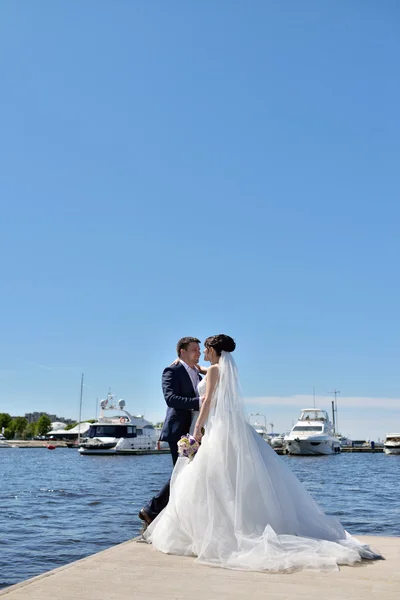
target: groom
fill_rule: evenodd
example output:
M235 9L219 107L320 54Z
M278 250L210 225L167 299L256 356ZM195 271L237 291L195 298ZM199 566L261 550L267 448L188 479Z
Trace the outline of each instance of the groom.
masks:
M162 386L164 398L168 407L165 420L161 432L160 441L168 441L174 466L178 457L178 450L177 443L181 437L190 431L192 412L200 410L201 400L197 394L197 386L201 378L199 372L195 367L198 363L200 358L200 340L193 337L184 337L178 341L177 351L179 362L164 369L162 377ZM165 507L168 503L170 482L168 481L159 492L145 507L141 509L138 516L146 525L150 524Z

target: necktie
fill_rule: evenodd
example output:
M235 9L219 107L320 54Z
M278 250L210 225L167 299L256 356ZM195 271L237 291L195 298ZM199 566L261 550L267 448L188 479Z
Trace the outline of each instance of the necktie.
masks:
M197 391L198 379L198 372L196 368L190 367L190 371L189 372L192 382L193 386L195 391Z

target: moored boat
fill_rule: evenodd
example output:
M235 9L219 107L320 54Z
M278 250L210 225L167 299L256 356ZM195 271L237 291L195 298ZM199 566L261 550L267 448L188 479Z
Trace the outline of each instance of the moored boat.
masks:
M5 436L1 433L0 434L0 448L9 448L11 447L10 444L7 443L6 440Z
M384 452L387 454L400 454L400 433L389 433L388 435L387 433L384 443Z
M92 424L79 445L79 452L83 455L118 454L125 454L134 453L138 450L155 450L157 443L158 435L152 423L144 419L143 415L132 416L125 408L125 402L123 399L116 402L113 395L109 393L106 399L101 401L100 405L101 411L100 416L96 422ZM109 410L119 410L121 414L114 415L109 417L104 414Z
M282 449L286 447L286 445L285 436L289 434L281 433L283 434L278 434L271 438L271 444L272 448L277 449Z
M258 413L249 415L249 423L260 436L268 443L270 443L270 440L266 424L266 417Z
M341 448L340 443L334 434L333 426L329 419L327 412L318 408L306 408L301 411L298 421L294 426L289 434L285 438L288 453L294 455L325 455L339 453Z

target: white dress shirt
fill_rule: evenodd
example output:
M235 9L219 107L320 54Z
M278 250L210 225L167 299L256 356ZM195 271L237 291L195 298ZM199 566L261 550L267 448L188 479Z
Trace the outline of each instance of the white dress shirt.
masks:
M196 368L192 367L191 367L181 359L180 358L180 363L184 366L190 377L196 396L198 395L197 387L199 382L199 372ZM201 399L199 399L199 409L201 406Z

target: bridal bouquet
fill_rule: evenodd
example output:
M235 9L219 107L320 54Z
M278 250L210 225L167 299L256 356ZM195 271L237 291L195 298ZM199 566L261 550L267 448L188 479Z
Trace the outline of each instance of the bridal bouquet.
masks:
M193 459L198 450L200 445L192 435L188 434L186 436L182 436L178 443L178 455L181 457L186 457L190 460Z

